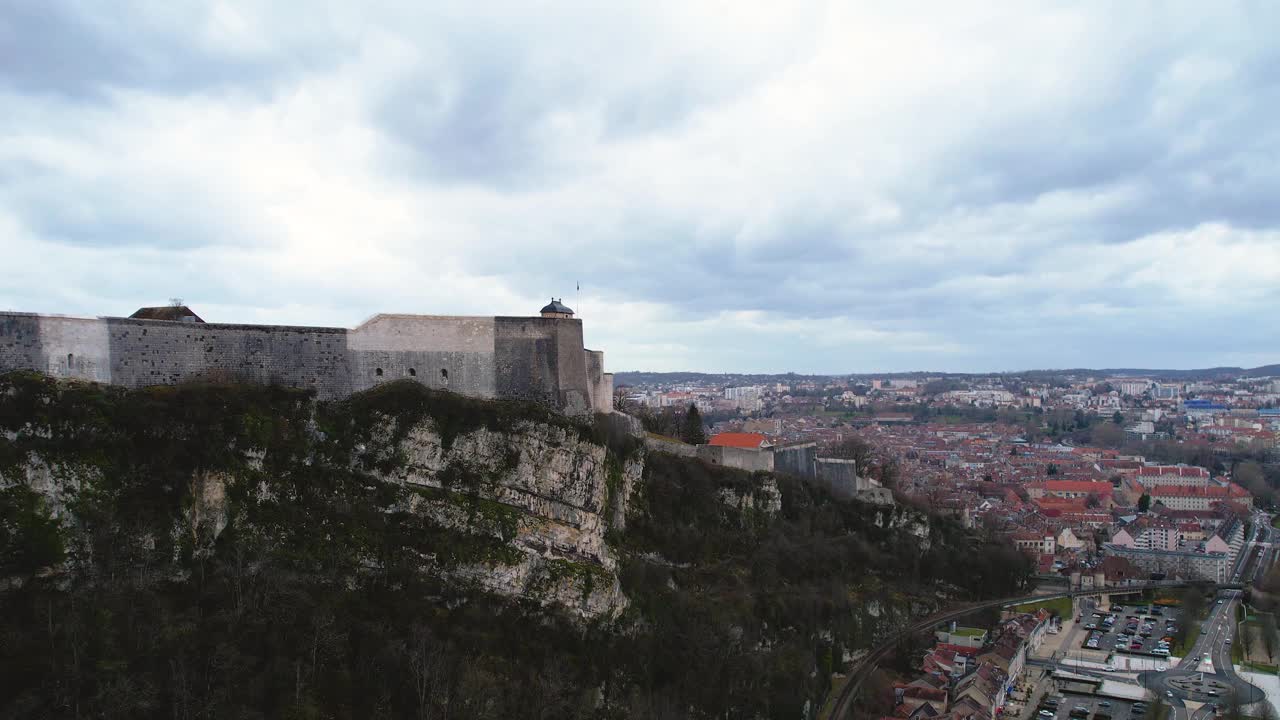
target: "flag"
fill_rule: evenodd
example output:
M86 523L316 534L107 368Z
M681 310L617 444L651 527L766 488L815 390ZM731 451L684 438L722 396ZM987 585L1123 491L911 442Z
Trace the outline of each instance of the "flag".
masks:
M580 282L576 283L576 290L579 291L580 291Z

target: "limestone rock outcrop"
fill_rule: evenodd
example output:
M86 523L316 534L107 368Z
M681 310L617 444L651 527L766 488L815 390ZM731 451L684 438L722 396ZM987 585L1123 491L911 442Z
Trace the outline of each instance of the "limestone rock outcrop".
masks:
M512 432L494 432L484 427L458 436L446 447L433 421L428 420L410 429L396 449L406 462L384 479L407 486L440 490L445 493L412 498L413 511L430 514L439 523L502 535L501 521L494 517L489 528L467 503L456 501L460 495L494 503L491 513L511 520L511 537L504 537L519 554L516 562L496 561L456 569L453 576L474 582L488 591L562 605L585 617L617 616L628 604L616 577L617 560L604 539L610 524L626 517L626 497L639 477L643 462L632 458L620 467L607 456L606 448L583 440L569 429L531 422L522 423Z

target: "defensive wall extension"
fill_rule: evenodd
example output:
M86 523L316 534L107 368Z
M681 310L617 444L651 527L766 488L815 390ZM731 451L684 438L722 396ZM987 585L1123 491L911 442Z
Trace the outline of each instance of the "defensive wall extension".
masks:
M542 403L572 416L612 411L612 375L604 372L603 352L584 349L581 319L528 317L474 317L379 314L353 329L339 328L205 323L109 317L81 318L0 311L0 373L25 368L61 378L71 378L136 388L210 378L314 389L320 399L340 398L396 379L412 379L430 387L486 399L517 399Z
M838 499L857 499L867 502L882 504L895 504L892 491L867 478L857 475L856 462L852 460L819 458L816 442L757 449L707 445L690 445L674 439L648 433L644 436L646 447L651 451L699 459L706 463L755 472L761 471L787 473L824 488Z

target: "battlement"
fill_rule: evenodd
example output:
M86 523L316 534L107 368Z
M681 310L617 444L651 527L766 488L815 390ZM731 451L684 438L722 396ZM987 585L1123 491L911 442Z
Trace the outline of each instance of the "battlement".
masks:
M612 409L612 376L603 372L603 353L583 348L581 321L570 317L488 317L377 314L354 328L231 324L115 317L88 318L0 311L0 372L27 368L54 376L136 387L211 378L312 389L323 399L339 398L396 379L411 379L430 387L482 398L519 399L543 403L573 416Z

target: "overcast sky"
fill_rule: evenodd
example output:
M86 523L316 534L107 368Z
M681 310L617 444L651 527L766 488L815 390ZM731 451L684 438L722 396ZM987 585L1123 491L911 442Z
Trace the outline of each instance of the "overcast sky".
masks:
M919 369L974 371L1056 367L1257 365L1280 361L1280 9L1276 2L924 3L659 3L407 2L365 10L376 3L242 2L0 0L0 309L119 316L178 295L209 321L353 326L375 312L532 315L554 294L576 309L611 370L862 372Z

